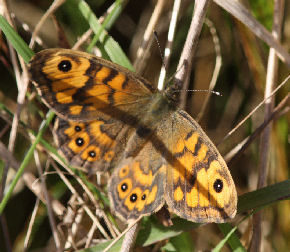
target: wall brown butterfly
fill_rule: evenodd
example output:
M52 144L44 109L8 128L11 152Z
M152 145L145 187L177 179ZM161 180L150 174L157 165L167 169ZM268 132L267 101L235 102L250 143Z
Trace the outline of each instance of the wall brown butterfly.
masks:
M223 222L235 216L237 205L237 195L233 180L225 162L214 145L196 122L184 111L178 108L166 91L162 92L155 90L148 82L132 72L118 65L98 57L82 52L64 49L47 49L36 54L29 63L30 78L36 87L38 92L45 104L58 115L53 134L59 149L73 166L86 168L88 172L103 171L113 168L113 173L108 184L109 196L112 208L119 217L127 222L157 211L166 203L172 212L186 219L196 222Z

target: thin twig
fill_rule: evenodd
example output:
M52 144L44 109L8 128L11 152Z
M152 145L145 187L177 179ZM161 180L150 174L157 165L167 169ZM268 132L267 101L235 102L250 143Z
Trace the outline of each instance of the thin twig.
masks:
M258 175L257 189L261 188L266 186L267 173L269 161L270 141L270 135L272 127L271 122L265 129L261 135L259 152ZM278 69L278 59L275 50L272 48L270 48L268 62L266 82L264 97L268 97L272 91L276 82ZM277 41L281 41L281 34L282 22L284 10L284 0L274 0L274 11L273 24L272 35ZM261 225L262 217L262 213L261 211L253 215L253 236L251 242L250 251L253 252L257 251L261 251L262 231ZM265 107L264 118L265 122L271 115L273 110L274 101L274 97L272 97L265 102Z
M54 154L49 152L48 154L55 160L63 167L64 167L71 176L73 176L82 187L85 192L90 200L91 200L92 204L95 205L95 206L99 213L98 216L99 216L103 217L111 234L113 237L113 238L117 237L120 233L118 230L113 228L114 226L109 220L107 216L101 207L99 207L99 205L91 191L89 189L79 176L75 176L75 175L72 170L55 155ZM55 164L52 160L52 164L55 168L56 166Z
M66 0L54 0L54 1L50 6L49 8L41 18L39 22L37 24L32 34L29 46L32 50L34 47L35 43L35 39L42 26L48 17L58 9L65 1Z
M29 244L29 239L30 237L32 232L32 228L36 218L37 212L39 207L40 199L38 198L36 198L35 206L34 207L29 223L27 230L27 231L24 242L24 250L25 252L28 248Z
M85 248L89 248L93 239L93 237L94 233L97 228L97 225L94 221L93 224L90 229L87 235L87 238L85 244Z
M25 95L28 83L27 74L25 70L25 65L23 59L19 56L19 61L24 71L22 80L21 76L16 53L13 47L8 40L9 51L11 56L11 60L16 79L18 89L17 106L16 112L12 123L9 140L8 147L9 151L13 152L15 144L17 133L18 124L23 104L25 99ZM9 167L10 163L6 163L3 171L0 186L0 202L3 197L3 193L5 189L6 181ZM3 11L7 20L11 26L15 28L15 26L11 17L11 13L9 9L8 10L8 5L6 0L2 0Z
M9 140L8 147L9 152L13 152L15 144L17 133L18 124L23 104L25 99L25 95L28 84L28 81L26 77L25 65L23 60L20 56L19 59L20 64L24 72L22 78L20 72L16 53L11 43L8 40L8 45L12 63L16 79L17 86L19 91L17 99L17 108L16 113L13 119ZM2 174L0 186L0 202L2 202L2 199L5 197L4 194L8 172L10 166L9 162L5 164ZM3 12L7 20L12 27L16 30L14 23L11 17L11 13L8 7L7 0L2 0L2 4ZM9 252L10 250L10 246L8 243L10 240L9 235L7 228L3 225L6 225L5 217L1 215L1 223L2 225L7 247L6 247Z
M174 81L174 85L175 85L173 89L177 90L184 89L188 89L188 83L189 79L188 77L190 72L192 61L193 56L194 56L197 45L198 40L203 24L208 6L210 1L208 0L198 0L200 1L195 1L195 5L192 19L187 37L184 46L179 62L177 69L178 69L177 73L176 73ZM187 92L181 93L180 105L181 109L185 107Z
M278 57L286 64L287 64L288 68L290 67L290 56L280 43L278 43L276 38L262 25L258 22L248 10L237 0L214 0L214 2L223 8L232 15L239 20L245 25L258 37L265 42L271 47L275 48Z
M49 221L53 236L55 244L57 251L62 251L60 239L57 231L55 218L53 213L51 200L50 200L46 184L45 176L43 176L42 167L41 169L41 164L37 150L34 151L34 156L35 162L38 172L41 182L42 191L46 200L46 204L48 216ZM46 169L45 169L46 171L49 165L49 162L47 162Z
M272 113L270 117L259 126L251 135L251 136L246 138L231 151L227 154L224 157L225 161L227 162L228 166L232 166L235 161L239 159L240 156L251 143L255 140L257 136L261 134L268 124L274 120L275 120L290 110L290 94L288 94L275 108Z
M212 36L212 40L213 40L216 57L215 65L213 73L212 78L209 85L209 91L206 96L201 109L200 110L199 114L197 115L196 120L198 122L200 121L204 113L209 101L209 99L212 93L211 92L214 88L216 84L219 73L222 65L222 61L220 45L219 38L218 38L214 24L208 19L206 17L205 22L205 23L209 28L210 32Z
M124 239L122 243L122 248L121 246L120 252L127 252L131 251L135 243L135 241L137 237L138 231L140 227L140 222L137 222L129 231L125 234Z
M256 106L247 116L232 129L217 145L224 141L236 131L242 124L254 114L257 110L258 109L265 103L265 101L272 97L279 89L285 85L290 78L290 75L288 75L283 81L280 85L278 85L276 89L267 97Z
M156 4L153 12L150 19L144 34L142 43L140 47L138 48L136 56L137 56L134 63L134 69L135 69L137 73L141 73L143 69L146 64L146 60L143 60L149 58L145 55L147 55L152 42L153 29L154 31L163 9L166 2L165 0L158 0Z
M117 238L113 240L111 244L107 246L103 252L107 252L115 245L117 241L123 237L131 228L135 228L135 226L142 218L142 216L140 216L140 217L128 225L128 226Z
M163 90L164 89L164 85L166 74L166 67L168 67L169 62L175 33L179 10L180 10L181 0L175 0L174 2L171 19L168 34L167 41L164 53L164 64L161 69L158 82L158 86L157 86L159 90Z
M84 44L89 38L93 32L93 31L90 27L77 41L72 48L74 50L78 50L82 44Z
M89 28L77 41L72 48L74 50L78 50L82 44L83 44L88 41L89 38L93 32L92 28ZM105 19L111 12L115 10L116 2L114 2L107 10L105 14L102 16L98 18L98 21L101 25ZM122 4L125 5L125 1L124 0Z
M110 237L102 226L99 221L91 211L85 204L84 200L82 198L77 192L70 182L69 181L63 174L56 165L52 162L51 162L54 168L58 173L58 174L63 181L66 185L73 195L75 195L80 203L84 205L84 208L86 212L93 222L95 222L99 230L104 236L106 239L110 239Z
M23 172L22 178L27 187L35 194L37 198L39 198L46 205L46 201L43 195L43 191L42 190L41 185L38 180L31 172L25 171ZM11 167L12 168L16 171L19 169L20 163L16 160L12 154L6 147L1 141L0 144L0 158L6 162L9 162ZM63 215L65 211L65 207L58 201L54 199L52 202L52 205L53 209L57 216L63 216ZM42 151L43 149L39 144L37 147L38 150ZM35 138L35 137L31 135L31 139L32 137L34 142ZM51 198L50 195L49 198Z

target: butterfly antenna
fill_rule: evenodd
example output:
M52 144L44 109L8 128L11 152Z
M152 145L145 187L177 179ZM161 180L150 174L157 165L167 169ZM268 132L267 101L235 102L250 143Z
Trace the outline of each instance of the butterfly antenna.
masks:
M162 61L163 66L166 70L165 60L164 59L164 54L162 52L161 47L158 36L157 32L154 30L153 33L155 39L157 43L159 51Z
M174 92L205 92L214 94L218 96L222 96L222 94L220 92L211 90L205 90L197 89L189 90L191 89L188 89L184 90L174 90Z

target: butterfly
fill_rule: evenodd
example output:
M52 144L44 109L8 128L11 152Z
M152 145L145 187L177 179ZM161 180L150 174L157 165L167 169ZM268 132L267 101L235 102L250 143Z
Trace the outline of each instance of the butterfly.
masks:
M35 54L28 65L29 75L44 103L57 114L53 135L60 151L73 166L85 168L89 172L113 170L108 185L108 191L112 210L120 218L126 222L135 220L142 216L150 215L166 204L170 211L181 217L191 221L200 223L211 222L222 223L235 216L237 207L237 194L233 180L225 162L215 146L194 119L183 110L178 107L170 95L170 87L163 91L156 90L149 82L125 68L104 59L82 52L65 49L47 49Z

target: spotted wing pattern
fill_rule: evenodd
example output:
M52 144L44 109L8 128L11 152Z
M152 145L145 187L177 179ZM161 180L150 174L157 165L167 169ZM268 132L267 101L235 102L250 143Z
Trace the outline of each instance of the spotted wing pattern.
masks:
M159 210L165 201L172 212L182 217L195 222L224 222L229 219L234 217L236 212L237 197L234 184L230 174L224 161L217 150L199 126L185 111L177 110L171 114L170 118L164 118L159 124L155 132L144 147L134 159L123 160L117 167L111 179L109 186L109 191L112 205L116 213L123 219L127 221L136 219L140 216L144 215L148 215Z
M166 171L166 160L162 158L162 153L156 151L156 146L154 146L153 138L157 137L154 133L135 157L125 157L116 167L111 177L108 188L111 205L115 213L124 221L129 222L138 218L141 216L149 215L159 210L164 203L164 186Z
M148 82L122 67L86 53L63 49L48 49L36 54L29 63L29 74L44 102L57 113L58 117L56 121L54 132L54 137L60 150L72 165L85 168L88 172L102 171L114 168L108 187L109 195L113 210L122 219L128 222L157 211L166 203L173 213L192 221L199 222L223 222L235 216L237 203L237 196L234 184L226 164L216 148L197 123L184 111L177 108L167 96L170 92L164 93L155 91Z
M169 150L172 155L168 159L168 164L166 177L165 196L166 202L173 212L182 217L195 222L224 222L229 219L234 217L236 213L237 197L235 186L230 173L225 162L214 145L200 127L185 111L179 110L172 114L171 139L167 141Z
M109 115L116 119L125 120L127 124L135 125L140 114L140 110L143 111L151 94L155 91L149 83L126 69L103 59L83 52L61 49L46 49L36 54L29 63L29 67L30 79L32 79L43 101L61 117L66 120L85 121L90 121L104 114Z
M66 157L70 164L76 167L80 167L91 173L92 172L98 170L104 171L109 169L114 166L123 151L127 141L128 136L131 128L121 122L108 118L98 118L98 120L87 122L81 122L67 121L57 117L53 133L55 141L59 147L60 152Z

